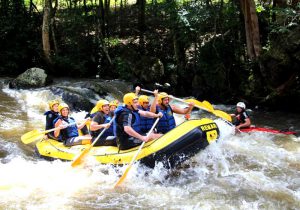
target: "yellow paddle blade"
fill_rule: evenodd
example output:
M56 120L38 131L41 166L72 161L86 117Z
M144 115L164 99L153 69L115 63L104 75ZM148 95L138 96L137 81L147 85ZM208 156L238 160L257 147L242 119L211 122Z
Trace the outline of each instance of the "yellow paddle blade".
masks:
M76 157L74 159L71 164L72 167L75 167L81 164L86 155L87 155L93 146L94 145L90 145L90 146L86 148Z
M0 190L8 190L8 189L12 188L12 186L6 185L4 186L0 186Z
M195 99L186 99L185 102L190 103L191 102L195 104L195 108L196 107L200 109L203 109L207 111L209 111L207 107L201 102Z
M25 134L21 136L21 140L24 144L28 144L37 140L43 137L45 133L46 132L42 132L38 130L33 130L29 132L28 132Z
M231 116L225 112L220 110L214 110L213 106L212 105L212 104L207 101L205 101L201 102L195 99L186 99L188 100L184 100L189 103L189 102L193 102L197 108L203 109L214 114L216 116L224 119L230 122L232 122Z
M122 176L114 186L114 188L118 187L118 185L120 185L125 179L132 165L130 164L126 169Z
M127 167L123 175L122 176L117 182L114 186L114 188L116 187L123 182L124 179L126 178L127 174L135 161L136 161L137 157L141 151L145 143L145 141L143 141L143 142L140 146L138 150L133 157L130 163ZM152 126L152 127L147 134L147 137L152 133L160 118L157 118Z
M232 119L230 115L223 111L219 110L214 110L213 113L214 115L224 119L230 122L232 122Z
M214 110L214 109L211 103L205 100L201 103L208 109L209 112L213 112Z
M99 111L98 107L96 106L91 110L90 114L94 114L95 112Z
M136 153L133 157L130 163L127 167L125 171L121 177L114 186L114 188L115 188L122 183L125 179L127 175L127 174L131 168L133 164L137 158L138 155L143 147L145 143L144 141L140 146L137 152ZM159 119L160 118L157 118L154 124L147 135L147 136L151 133L152 133L153 130L157 123Z

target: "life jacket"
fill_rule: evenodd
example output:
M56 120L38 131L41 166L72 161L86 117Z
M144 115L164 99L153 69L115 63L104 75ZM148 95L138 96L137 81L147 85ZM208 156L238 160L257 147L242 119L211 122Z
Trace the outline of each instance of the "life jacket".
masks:
M156 107L157 113L160 112L162 112L163 116L162 117L159 121L156 128L158 133L162 133L164 134L171 130L172 129L176 127L176 125L175 118L174 118L172 109L170 105L168 105L165 110L160 108L159 106Z
M235 114L236 116L236 120L234 124L236 126L237 126L246 122L245 120L248 118L249 118L249 117L248 113L244 110L240 113L236 112Z
M101 136L101 139L106 139L106 137L111 136L115 135L114 134L113 129L113 122L110 127L107 129L105 131ZM101 117L105 118L104 119L103 125L104 124L109 123L111 121L112 117L109 115L107 115L102 112L98 112L100 111L97 112L93 114L96 115L98 113L100 113ZM91 135L94 137L96 137L101 133L104 128L94 131L91 131Z
M61 129L60 131L59 140L67 140L69 138L75 137L79 136L78 129L76 124L72 125L71 125L64 129ZM54 124L60 119L64 121L69 124L71 123L75 123L76 122L74 118L70 117L64 117L60 116L56 118L53 123Z
M131 145L134 138L133 138L124 131L124 128L122 120L120 117L123 114L132 114L132 121L131 126L136 132L141 133L140 126L140 116L138 112L139 111L133 111L129 109L124 106L119 106L115 111L115 117L116 115L113 125L114 123L114 134L117 138L117 142L118 146L120 149L125 148L129 145Z
M48 130L54 128L54 124L53 123L55 119L59 116L59 113L57 112L55 112L51 110L48 111L43 114L46 116L46 121L45 130Z
M141 131L144 133L146 133L151 129L154 122L153 118L151 118L140 116L140 121ZM149 111L150 109L150 107L149 107L146 109L145 110L142 106L138 106L138 109L145 111Z
M133 124L132 122L131 126L136 132L141 133L141 128L140 121L141 116L139 115L138 110L133 111L129 109L125 106L119 106L114 112L116 117L114 121L114 134L116 135L116 129L117 122L119 117L122 112L127 112L132 114L133 118Z

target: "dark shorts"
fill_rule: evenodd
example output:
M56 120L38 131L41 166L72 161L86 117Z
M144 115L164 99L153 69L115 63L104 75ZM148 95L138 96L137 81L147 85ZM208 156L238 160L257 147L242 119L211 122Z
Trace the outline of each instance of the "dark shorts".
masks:
M120 143L119 148L121 150L127 150L140 145L142 144L142 141L136 138L132 137L131 136L128 140L126 145L121 145Z
M86 135L90 134L88 129L86 125L81 129L82 135Z

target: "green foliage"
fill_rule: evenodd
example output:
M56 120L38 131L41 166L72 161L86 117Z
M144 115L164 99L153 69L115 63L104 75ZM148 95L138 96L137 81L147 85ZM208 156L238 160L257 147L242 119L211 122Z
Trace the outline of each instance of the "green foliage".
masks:
M85 6L82 1L60 1L53 23L55 38L51 35L51 65L44 63L41 36L42 15L43 0L35 0L34 2L39 11L29 11L29 0L7 0L8 5L0 4L0 74L18 74L30 67L35 66L45 68L55 76L85 77L100 74L101 78L110 78L117 77L127 80L140 79L148 76L136 66L143 65L143 69L150 69L154 63L141 61L141 58L159 60L164 64L164 78L158 78L163 82L163 80L172 80L177 87L175 89L187 94L186 90L194 90L194 84L202 84L197 86L200 97L208 97L220 100L228 98L233 94L250 97L257 92L262 94L267 93L268 89L263 87L258 63L247 60L244 20L239 1L219 0L208 1L204 0L167 0L147 1L145 19L146 27L142 34L139 28L139 20L140 8L135 1L122 1L124 7L120 8L121 1L110 1L111 7L109 12L101 9L100 1L87 1ZM261 40L263 47L263 53L268 53L273 49L271 35L285 35L299 25L299 15L300 3L294 7L289 5L284 8L274 8L265 1L256 1L256 10L259 19ZM57 51L53 46L57 43ZM113 65L109 64L111 59Z
M296 9L289 7L283 8L275 7L277 8L273 8L269 11L272 13L276 16L276 21L271 22L270 26L271 28L271 33L286 33L290 31L290 28L292 28L299 25L300 23L300 14L297 10L297 8L294 8ZM299 2L298 7L300 4Z
M0 75L15 75L23 72L27 68L31 67L41 60L40 56L38 52L40 39L40 34L36 35L39 30L39 25L36 24L41 20L39 15L35 14L30 15L25 9L22 1L14 1L13 3L7 0L8 4L4 6L1 4L0 13Z
M116 57L114 60L114 65L116 70L119 75L119 76L121 79L130 80L132 77L131 69L129 63L125 60L120 57Z
M261 12L265 11L265 8L261 5L257 5L256 7L256 11L257 13L261 13Z
M105 38L104 40L106 45L112 47L118 46L121 42L120 41L118 38L110 37L109 38Z

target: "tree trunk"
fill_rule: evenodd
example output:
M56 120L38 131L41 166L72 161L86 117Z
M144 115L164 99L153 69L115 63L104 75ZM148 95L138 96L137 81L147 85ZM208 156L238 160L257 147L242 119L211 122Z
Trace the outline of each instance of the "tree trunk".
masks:
M33 0L29 0L31 1L30 4L29 13L32 14L34 10L39 14L40 14L40 13L38 9L34 3L33 4Z
M185 59L186 61L185 54L185 50L183 45L181 41L178 40L178 36L176 32L174 30L173 41L174 53L177 66L178 73L179 75L183 72L185 64Z
M124 18L125 14L124 16L124 5L123 0L120 0L120 17L119 21L120 25L120 36L122 37L124 34L124 20L125 22Z
M110 0L105 0L105 5L104 3L105 7L104 9L105 13L105 21L104 19L105 23L104 21L105 25L105 32L104 36L107 37L108 37L109 33L108 31L109 27L110 13Z
M54 19L57 10L58 4L58 0L55 0L55 4L53 8L52 7L52 0L51 0L50 11L50 26L51 32L54 48L54 53L57 54L58 52L58 46L56 38L55 27L55 17Z
M258 18L256 13L256 9L254 0L240 0L241 6L242 11L244 15L245 27L246 35L247 49L248 55L251 60L256 60L260 55L261 51L261 47L259 29Z
M110 65L112 65L112 61L109 54L107 47L106 47L103 35L101 24L101 16L98 15L98 17L97 24L98 22L96 29L96 35L97 41L99 45L99 58L101 54L101 50L100 52L101 49L104 53L106 57L109 62Z
M84 13L86 17L88 13L87 4L86 0L83 1Z
M185 57L185 51L184 44L182 40L180 40L180 29L178 26L178 21L177 5L176 0L167 0L168 5L169 9L169 17L171 25L171 26L170 30L172 35L173 43L174 56L177 68L176 67L177 71L176 74L181 77L183 70L184 72L186 58ZM179 79L178 83L182 82Z
M50 63L51 63L50 52L51 54L50 39L50 32L49 34L50 26L50 21L51 19L50 14L51 0L45 0L44 7L43 21L42 30L42 40L44 56L45 56L47 62Z
M55 27L54 18L51 18L51 23L50 25L51 29L51 33L53 41L55 55L57 55L59 50L58 47L57 41L56 38Z
M99 0L99 13L98 13L100 18L100 22L102 34L103 32L105 35L105 12L104 7L103 0Z
M138 1L139 5L139 11L138 26L140 32L142 33L144 32L146 28L145 19L145 14L146 0L140 0Z

